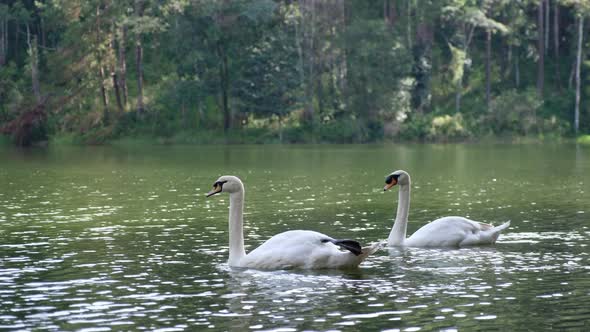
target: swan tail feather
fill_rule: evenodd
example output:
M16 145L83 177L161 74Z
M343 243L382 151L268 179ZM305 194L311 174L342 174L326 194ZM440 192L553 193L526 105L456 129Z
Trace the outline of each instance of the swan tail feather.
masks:
M493 227L488 231L491 233L492 243L495 243L499 236L502 230L503 230L509 227L510 225L510 221L507 221L507 222L501 225L494 227Z
M372 254L376 252L383 244L379 242L375 242L369 246L365 247L362 248L362 252L361 255L363 259Z
M486 230L486 231L494 228L495 227L491 224L484 223L480 222L478 222L482 230Z
M360 243L356 241L352 240L344 239L340 240L334 239L321 239L322 243L330 242L344 249L348 250L354 254L354 255L358 256L362 254L362 249Z
M510 221L507 221L507 222L503 224L496 227L494 227L495 231L499 232L509 227L510 225Z

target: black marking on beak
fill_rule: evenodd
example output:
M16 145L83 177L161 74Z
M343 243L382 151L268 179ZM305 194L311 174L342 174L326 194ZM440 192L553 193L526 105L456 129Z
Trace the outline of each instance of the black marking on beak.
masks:
M224 184L228 181L216 181L213 185L213 189L205 195L207 196L205 197L209 197L221 192L223 188L223 184Z
M224 184L228 182L227 180L223 181L218 181L214 183L214 186L217 186L218 185L222 187L223 185Z
M383 190L386 191L392 187L396 185L397 185L400 174L392 174L388 176L387 176L385 180L386 185L385 185Z
M399 179L400 174L392 174L388 176L387 176L385 180L385 183L388 184L392 184L393 181L398 182L398 177Z

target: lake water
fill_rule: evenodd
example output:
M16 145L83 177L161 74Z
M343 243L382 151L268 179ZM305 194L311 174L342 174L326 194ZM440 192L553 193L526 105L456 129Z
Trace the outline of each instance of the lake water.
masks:
M0 330L84 330L88 331L139 330L175 331L204 329L241 331L282 330L408 331L429 330L590 330L590 149L571 145L334 145L326 146L165 146L130 148L106 147L68 147L26 150L0 149ZM392 225L397 201L397 188L383 194L384 176L400 168L412 174L413 186L408 234L441 215L460 215L491 223L513 222L495 246L458 249L383 249L352 271L264 271L232 269L225 264L228 253L227 225L229 196L221 194L207 199L203 196L220 175L233 174L242 178L246 187L245 243L249 251L274 234L291 229L312 229L339 238L354 238L365 244L386 238Z

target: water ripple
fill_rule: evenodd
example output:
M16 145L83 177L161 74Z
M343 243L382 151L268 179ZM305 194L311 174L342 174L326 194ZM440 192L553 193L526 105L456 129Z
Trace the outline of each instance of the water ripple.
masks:
M57 161L40 164L19 161L8 172L0 168L0 177L10 179L0 190L0 329L14 330L87 331L134 330L181 331L201 329L275 331L324 330L442 331L475 330L586 330L590 315L590 279L588 197L589 166L576 161L575 177L561 161L539 159L543 169L510 170L470 148L460 151L459 162L438 163L458 148L441 146L422 152L419 147L339 147L323 152L307 147L264 149L245 147L219 152L217 148L182 151L173 157L161 151L134 156L125 153L93 160L76 169ZM366 244L386 237L393 221L396 196L381 192L382 175L395 165L412 168L414 183L410 231L443 214L458 214L496 223L510 219L513 224L494 247L452 249L386 248L368 259L358 271L259 271L228 268L227 195L206 200L203 195L218 174L239 173L247 184L245 228L247 250L251 250L272 235L288 229L314 229L340 238L354 238ZM545 184L538 181L550 169L561 169L561 183ZM463 168L465 160L485 160L481 169ZM265 160L263 168L251 160ZM152 154L164 153L156 160L150 159Z

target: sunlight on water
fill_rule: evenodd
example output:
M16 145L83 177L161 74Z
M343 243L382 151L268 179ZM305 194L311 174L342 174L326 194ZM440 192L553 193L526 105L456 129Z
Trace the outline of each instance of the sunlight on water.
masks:
M153 148L136 152L96 147L92 155L76 149L41 153L6 150L1 154L0 223L0 330L80 330L89 331L134 330L179 331L206 328L221 330L377 330L400 331L439 330L492 330L587 329L590 318L590 254L587 249L590 239L588 224L590 169L587 153L563 145L549 154L535 146L452 146L214 147ZM410 234L426 222L445 215L464 215L480 221L498 224L511 219L512 225L495 246L457 249L385 248L367 260L360 269L348 271L262 271L229 268L225 262L228 254L227 231L228 196L203 197L220 174L240 174L246 185L245 245L250 251L272 235L290 229L312 229L342 238L356 238L364 244L385 239L392 225L397 194L382 192L383 176L400 167L411 171L414 180L409 229ZM561 170L556 181L538 181L554 168ZM518 162L519 168L508 167L505 161Z

